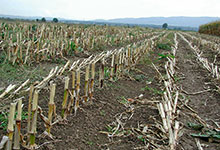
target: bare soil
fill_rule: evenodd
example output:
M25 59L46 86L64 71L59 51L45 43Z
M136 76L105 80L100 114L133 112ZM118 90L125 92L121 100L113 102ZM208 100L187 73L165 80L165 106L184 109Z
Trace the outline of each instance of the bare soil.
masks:
M176 56L177 61L178 71L179 76L184 77L184 79L179 81L178 83L181 88L188 93L183 95L188 98L184 100L188 100L188 104L196 113L202 119L207 123L212 126L217 127L213 122L220 123L220 95L216 88L216 85L219 85L219 81L215 80L208 71L203 68L201 64L197 61L192 49L179 37L180 44L177 53L177 58ZM194 112L185 107L182 111L183 111L180 116L180 120L184 123L183 134L179 141L180 146L186 150L198 149L195 144L195 139L189 133L198 133L186 126L188 122L200 124L202 123L197 118L192 115ZM204 150L220 150L220 145L216 143L209 143L206 141L200 141L204 146ZM213 89L207 92L203 92L200 94L191 94L189 93L194 93L207 90L208 89ZM210 53L212 52L207 50L206 53Z

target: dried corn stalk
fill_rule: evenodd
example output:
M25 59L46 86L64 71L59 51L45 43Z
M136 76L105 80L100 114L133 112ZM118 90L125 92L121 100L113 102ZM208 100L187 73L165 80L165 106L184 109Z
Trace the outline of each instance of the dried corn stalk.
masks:
M6 89L0 96L0 100L2 98L12 90L17 86L15 85L10 84Z
M85 80L84 93L85 93L84 97L84 101L85 103L89 100L88 97L89 99L88 94L89 90L88 92L89 88L89 74L90 68L89 64L86 68Z
M102 62L100 67L99 80L99 88L103 88L104 82L104 68L105 60L103 57Z
M14 132L14 119L15 111L16 103L11 103L10 106L10 110L8 120L8 129L7 127L8 136L9 140L7 141L6 150L11 150L12 148L12 144Z
M75 112L75 116L76 114L76 113L79 107L80 95L80 70L77 70L76 73L77 77L76 88L76 100L74 108Z
M89 95L90 101L92 99L94 91L94 86L95 72L95 63L92 63L91 68L91 79L90 84Z
M39 91L37 90L35 90L34 93L32 107L32 121L31 128L29 134L30 136L29 141L30 139L29 144L30 149L34 149L36 146L35 142L37 130L37 122L38 106L38 97Z
M113 53L112 55L111 68L110 77L110 81L113 81L114 71L114 63L115 55Z
M75 71L72 71L72 92L70 92L71 99L68 106L68 113L72 113L72 109L74 105L74 103L76 100L76 93L75 89L76 75Z
M67 119L65 118L67 117L65 112L66 112L68 100L69 94L69 77L65 77L64 93L64 96L62 104L62 108L61 117L62 115L63 119Z
M15 129L14 144L13 149L18 150L20 149L20 143L21 129L21 123L22 109L22 99L20 99L19 101L18 99L17 111L16 124Z
M32 84L30 87L29 95L28 108L28 116L27 123L28 121L27 129L27 133L31 132L30 131L31 126L30 128L31 125L31 113L32 99L34 90L34 86Z
M49 135L51 135L51 127L53 126L51 126L53 118L53 113L54 113L56 108L54 107L56 107L54 101L55 94L56 88L56 84L52 84L50 87L50 98L48 106L49 105L48 115L48 119L49 125L45 125L47 126L47 130L46 130Z

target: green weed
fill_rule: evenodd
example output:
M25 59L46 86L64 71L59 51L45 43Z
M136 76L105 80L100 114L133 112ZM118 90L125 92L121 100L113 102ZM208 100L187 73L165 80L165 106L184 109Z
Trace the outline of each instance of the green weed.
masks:
M91 141L87 141L88 146L89 145L93 145L94 143Z
M139 135L138 138L140 140L143 142L145 142L145 140L143 136L141 135Z
M105 116L106 114L107 113L103 110L101 110L100 113L101 116Z
M114 128L112 126L108 125L107 124L106 128L108 132L113 133L114 131L113 130Z
M106 67L104 67L104 78L109 78L110 76L110 72L108 68Z
M6 113L2 112L0 115L0 128L4 128L2 129L5 130L7 129L8 117L8 113Z
M9 114L7 111L6 113L2 112L0 114L0 128L4 128L2 129L5 130L7 129L8 120L8 116ZM21 119L23 120L27 120L28 116L28 112L23 111L22 114ZM16 118L17 114L17 113L16 111L14 118Z
M119 102L120 103L125 105L129 103L125 97L123 96L117 98Z
M113 83L110 81L108 82L107 80L106 85L106 86L111 88L112 89L119 89L121 87L115 83ZM113 81L115 81L117 80L114 80L115 78L114 79L113 77Z
M7 62L6 61L6 54L7 53L3 52L1 53L0 54L0 64Z
M169 44L159 43L158 43L156 47L159 49L166 50L172 50L171 46Z
M134 79L137 81L139 81L139 82L144 80L145 78L145 76L141 74L139 75L135 75Z
M70 46L68 43L68 47L70 50L69 51L69 55L74 56L76 48L76 46L74 42L72 41L71 40Z
M170 54L164 54L158 53L159 57L160 56L159 60L166 58L170 58L174 59L176 57Z
M178 76L174 76L175 83L176 82L177 82L181 80Z
M143 88L142 87L141 91L149 91L156 95L163 95L164 91L156 89L157 88L152 88L147 86Z

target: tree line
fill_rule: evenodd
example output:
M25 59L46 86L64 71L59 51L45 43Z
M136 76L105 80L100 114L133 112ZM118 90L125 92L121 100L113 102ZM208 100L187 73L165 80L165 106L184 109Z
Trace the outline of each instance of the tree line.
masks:
M47 22L46 18L44 17L40 19L36 19L37 22ZM60 21L56 18L53 18L52 22L56 23Z

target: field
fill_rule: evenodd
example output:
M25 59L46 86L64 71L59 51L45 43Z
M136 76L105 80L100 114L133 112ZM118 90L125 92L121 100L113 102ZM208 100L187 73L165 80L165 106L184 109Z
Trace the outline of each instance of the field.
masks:
M203 150L220 150L220 68L220 38L196 33L135 27L122 27L87 25L77 25L49 23L17 22L0 22L0 105L0 139L3 139L0 148L29 149L43 149L90 150L131 150L135 149L190 150L196 149Z
M215 21L217 22L213 22L203 25L202 24L199 28L199 32L198 30L199 33L207 34L211 35L220 36L220 31L219 33L220 27L220 21Z

